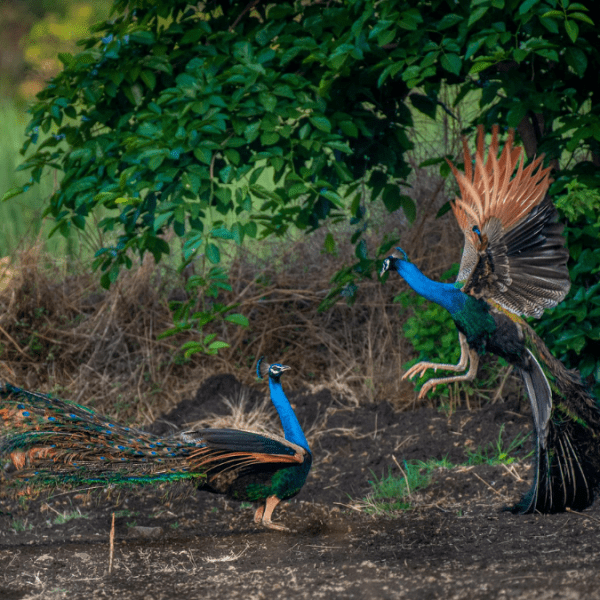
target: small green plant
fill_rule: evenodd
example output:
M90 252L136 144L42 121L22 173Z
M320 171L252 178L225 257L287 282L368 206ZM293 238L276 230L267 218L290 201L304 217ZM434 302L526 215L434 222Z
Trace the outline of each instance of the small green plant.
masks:
M369 481L373 491L363 500L365 513L377 515L393 514L399 511L409 510L412 506L411 496L416 491L426 488L431 482L431 473L437 468L447 468L451 464L445 459L441 461L418 461L404 462L403 475L399 477L388 471L387 475L380 478L373 474L374 478Z
M15 533L18 533L27 531L31 531L33 528L33 524L27 522L27 519L23 520L17 519L12 519L11 527Z
M188 359L192 355L200 352L210 355L217 354L220 349L229 347L229 343L216 339L217 333L203 334L203 327L219 318L223 318L227 322L245 327L249 325L248 319L240 313L226 314L238 305L224 305L216 301L220 290L231 291L233 287L228 283L226 271L219 267L212 267L205 277L194 275L190 277L186 285L189 300L182 302L172 302L170 306L175 323L174 327L160 334L158 339L172 336L184 331L194 329L201 334L202 340L186 342L181 348L184 360ZM198 307L198 298L201 298L202 306Z
M89 517L85 515L78 511L73 511L69 513L65 512L66 513L60 513L54 518L53 524L58 525L63 524L75 519L88 519Z
M524 456L519 454L525 443L529 438L532 433L520 433L505 446L503 439L504 429L504 423L500 429L497 441L491 443L485 448L478 448L474 450L466 449L467 455L467 464L472 465L489 464L487 465L511 464L519 458L529 458L533 452L532 450Z
M128 509L120 509L122 510L115 511L114 516L115 514L115 518L124 517L134 517L139 515L139 511L132 511Z

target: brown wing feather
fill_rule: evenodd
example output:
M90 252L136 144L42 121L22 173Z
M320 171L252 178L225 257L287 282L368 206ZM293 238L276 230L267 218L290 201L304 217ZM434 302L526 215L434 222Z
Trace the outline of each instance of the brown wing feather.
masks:
M498 125L493 128L487 159L485 157L483 125L478 127L477 147L474 157L474 168L467 142L463 140L465 166L465 174L459 172L453 164L449 163L459 185L461 197L455 199L452 207L458 223L465 235L465 244L457 281L464 282L463 292L493 301L516 315L540 316L545 308L553 307L565 297L570 287L567 266L568 255L561 233L563 227L556 223L557 213L546 193L551 181L549 177L550 168L541 168L543 154L525 168L522 148L513 148L514 131L510 131L499 158Z
M210 472L229 470L265 463L286 465L303 463L308 453L305 449L288 441L284 438L276 435L245 430L210 429L181 433L181 438L203 445L189 454L190 467Z
M510 130L501 154L497 159L498 143L498 125L493 126L492 138L486 163L484 161L484 130L482 124L478 128L477 149L475 155L475 170L472 166L472 159L466 140L463 140L464 148L465 174L461 173L449 160L450 167L459 185L461 196L456 198L452 206L455 216L462 230L471 234L473 226L481 228L490 217L498 218L505 229L509 229L527 215L545 196L550 183L549 175L551 168L539 168L543 160L543 155L537 158L527 167L523 168L524 159L522 148L513 148L514 131ZM517 166L517 173L512 177Z

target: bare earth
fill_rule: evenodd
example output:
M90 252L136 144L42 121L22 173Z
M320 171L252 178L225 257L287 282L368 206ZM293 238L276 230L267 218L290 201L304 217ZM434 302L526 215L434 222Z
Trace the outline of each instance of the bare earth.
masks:
M497 440L503 423L505 443L531 428L526 406L512 400L476 411L458 411L451 415L428 408L396 414L388 404L350 409L335 401L327 390L312 394L299 392L288 394L301 421L309 431L315 458L314 467L300 496L276 510L276 519L295 530L292 534L262 530L252 523L253 508L196 492L184 500L163 501L161 491L143 488L123 496L95 497L67 494L21 506L7 498L0 499L0 599L7 600L27 598L228 599L281 598L538 599L566 598L574 600L600 598L600 503L580 514L515 516L501 509L516 501L527 487L527 461L508 466L485 465L437 470L430 488L412 495L415 508L393 518L371 516L357 509L370 490L368 480L397 470L396 461L447 457L453 463L465 462L465 447L484 447ZM215 376L203 385L195 399L183 403L164 420L178 427L217 412L227 412L219 396L236 396L240 386L232 376ZM112 574L108 574L111 513L117 514ZM165 421L154 424L155 431L169 431ZM252 391L251 401L262 395Z

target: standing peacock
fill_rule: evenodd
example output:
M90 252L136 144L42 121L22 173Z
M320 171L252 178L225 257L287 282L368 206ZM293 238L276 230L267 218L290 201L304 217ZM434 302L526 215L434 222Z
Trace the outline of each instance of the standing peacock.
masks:
M451 206L465 237L465 245L456 284L445 284L433 281L423 275L400 248L384 260L382 274L392 267L419 294L449 311L459 331L461 357L457 365L421 362L409 369L403 378L421 375L429 368L468 372L460 375L431 379L422 388L419 398L437 384L472 380L476 375L480 355L489 352L507 359L521 375L531 403L536 439L536 453L533 486L511 510L519 514L535 512L548 513L585 508L593 502L595 490L600 482L600 409L576 370L569 370L551 354L546 345L522 317L527 316L540 317L545 308L553 307L565 297L570 287L567 266L568 254L561 235L562 226L556 223L557 212L546 193L550 183L549 168L541 168L542 155L524 169L522 148L513 148L514 132L510 130L507 141L498 159L498 127L494 127L487 159L484 164L484 131L480 125L473 167L466 139L464 143L465 173L461 173L450 163L462 194Z
M312 457L308 444L294 413L281 387L280 375L290 367L278 364L268 365L261 359L256 367L260 377L268 375L272 400L279 414L286 438L244 430L224 429L210 429L181 432L169 437L160 437L132 428L119 425L83 406L46 395L22 390L9 384L0 387L0 487L16 487L20 493L28 495L45 488L62 487L77 489L99 487L191 481L200 489L225 495L235 500L261 502L255 514L255 522L272 529L283 530L287 528L271 522L273 510L281 500L293 497L301 490L311 466Z

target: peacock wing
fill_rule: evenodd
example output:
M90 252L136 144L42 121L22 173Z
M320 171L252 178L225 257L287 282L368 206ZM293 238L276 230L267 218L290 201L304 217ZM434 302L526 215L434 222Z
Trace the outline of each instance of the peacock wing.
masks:
M457 281L463 284L463 291L477 297L493 301L509 311L518 315L540 317L544 309L554 307L567 295L570 285L567 265L568 255L561 232L563 227L557 223L557 211L546 194L549 184L549 168L539 168L543 157L539 157L524 169L522 149L511 148L515 133L511 131L500 157L496 157L498 149L498 129L495 125L487 160L484 165L483 128L479 128L474 167L465 141L465 174L461 173L451 164L462 194L453 204L453 211L465 236L465 244Z

